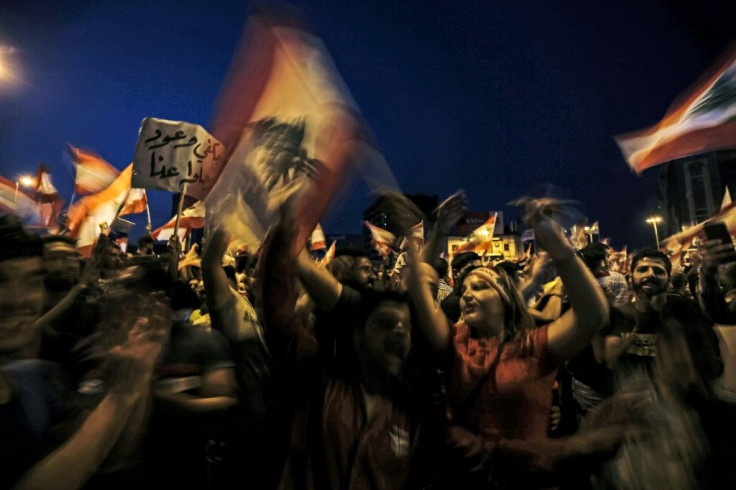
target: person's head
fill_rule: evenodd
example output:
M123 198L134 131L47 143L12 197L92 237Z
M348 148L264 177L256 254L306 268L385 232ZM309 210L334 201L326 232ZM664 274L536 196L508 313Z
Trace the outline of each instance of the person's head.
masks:
M37 330L33 323L42 315L46 297L46 290L44 282L44 270L42 258L43 250L43 243L40 237L27 233L20 222L14 216L2 215L0 219L0 313L0 356L11 354L27 346L36 338Z
M514 286L518 287L521 280L520 275L524 267L517 263L508 261L501 261L493 267L498 270L503 270L509 277L514 285Z
M534 324L520 295L505 272L491 268L481 267L472 270L464 276L460 285L460 306L464 321L481 337L502 336L503 341L515 338L523 331L533 328Z
M686 273L681 272L673 274L670 283L670 288L673 293L677 294L686 295L687 293L688 282Z
M657 250L651 249L644 249L635 254L632 259L631 266L631 281L633 290L637 294L641 294L650 297L667 292L671 271L671 263L667 255Z
M594 274L608 271L609 267L609 263L610 247L600 242L596 242L588 245L581 250L580 254L585 264Z
M440 279L447 279L449 271L449 266L448 261L441 257L435 257L432 264Z
M56 235L51 235L43 238L43 261L46 272L45 284L49 291L66 291L73 287L79 280L81 260L80 255L76 247L76 240L68 236Z
M355 313L356 325L354 336L354 346L360 362L368 373L383 374L396 377L400 375L410 350L412 325L410 309L405 296L399 293L386 291L379 292L367 291L362 295L361 302Z
M373 289L377 279L376 273L370 258L365 251L357 249L346 249L338 252L338 257L350 257L349 274L348 279L343 283L360 290Z
M155 243L153 239L150 235L146 234L138 239L138 249L137 253L141 255L150 255L154 253L154 245Z
M480 256L476 253L471 251L461 252L454 255L451 262L453 276L453 280L457 283L461 277L469 270L476 267L480 267L482 263Z
M125 254L118 244L110 243L104 252L101 262L101 267L106 270L116 270L123 267L125 259Z

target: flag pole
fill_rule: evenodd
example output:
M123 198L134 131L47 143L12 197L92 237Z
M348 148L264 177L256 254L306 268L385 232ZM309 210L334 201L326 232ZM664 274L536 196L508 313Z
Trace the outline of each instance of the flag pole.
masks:
M147 222L147 226L146 231L150 234L152 230L151 218L150 209L147 196L145 189L143 190L146 201Z
M175 223L174 232L174 236L178 241L178 233L180 218L183 209L183 205L187 183L183 181L180 185L180 196L178 204L178 208Z
M74 189L70 200L68 206L68 208L71 208L72 205L76 196L76 189Z

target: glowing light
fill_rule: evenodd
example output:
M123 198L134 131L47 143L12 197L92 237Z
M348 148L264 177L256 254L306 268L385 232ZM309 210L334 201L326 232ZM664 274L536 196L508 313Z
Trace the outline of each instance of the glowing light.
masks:
M35 180L34 178L30 176L25 175L18 178L18 182L19 182L21 186L28 188L29 188L35 185Z

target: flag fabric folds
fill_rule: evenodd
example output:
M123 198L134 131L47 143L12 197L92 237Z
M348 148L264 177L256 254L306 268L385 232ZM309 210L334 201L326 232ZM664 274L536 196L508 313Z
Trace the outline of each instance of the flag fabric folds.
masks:
M665 162L703 152L736 146L736 45L733 45L725 57L688 92L682 96L674 103L661 121L650 128L616 137L616 141L624 157L633 171L639 174L649 168Z
M311 250L313 251L326 249L326 239L322 228L319 223L318 223L313 232L310 239L311 246Z
M141 213L146 211L147 203L148 203L145 189L135 188L131 188L124 204L118 215L121 216Z
M69 150L75 169L75 185L74 190L75 194L82 196L98 193L109 186L119 175L120 171L94 152L69 146Z
M467 237L465 242L461 244L454 250L454 254L466 251L471 251L480 252L492 249L492 240L496 223L497 213L494 213L489 219L476 229Z
M183 210L179 222L179 230L178 235L182 241L190 229L196 229L203 228L205 224L205 207L201 201L197 201L191 206ZM167 240L173 235L176 219L176 214L165 224L152 232L151 235L154 240Z
M377 226L365 220L365 224L369 229L372 236L371 244L376 250L380 256L385 257L390 256L392 252L392 246L396 239L396 237L390 232Z
M44 227L53 227L57 225L57 217L61 211L64 201L53 184L50 172L44 163L40 163L35 179L34 199L37 204L38 213L40 217L40 221L38 225Z
M77 238L77 246L82 256L87 257L91 256L92 249L101 231L101 225L109 228L128 198L131 183L132 171L132 165L128 165L108 187L97 193L85 197L74 203L68 211L70 236Z
M275 217L276 210L286 195L297 192L295 224L298 228L293 253L303 247L351 165L360 156L357 152L364 130L356 106L333 65L322 42L302 28L298 20L259 11L249 19L244 38L223 88L211 127L212 133L224 146L223 165L214 163L204 169L205 201L214 226L225 226L236 243L256 249Z
M324 257L318 261L318 266L325 267L334 259L336 251L336 243L334 240L331 245L327 250Z

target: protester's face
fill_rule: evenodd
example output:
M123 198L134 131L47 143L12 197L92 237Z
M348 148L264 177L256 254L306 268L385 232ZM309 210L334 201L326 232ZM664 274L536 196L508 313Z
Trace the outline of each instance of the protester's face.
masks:
M70 244L58 242L52 242L44 245L44 250L43 263L47 273L46 280L46 285L50 290L67 289L73 286L78 281L80 272L80 259L79 254L75 248Z
M104 262L103 267L107 269L117 269L122 267L125 255L119 248L114 247L110 247L106 253Z
M359 288L372 289L377 278L375 271L371 262L367 257L358 257L355 261L353 272L353 281Z
M488 281L475 275L471 274L464 279L460 292L461 295L460 302L461 311L466 323L470 326L477 329L483 330L486 325L496 318L503 318L505 310L502 298L498 292Z
M632 282L633 288L637 293L641 293L649 297L666 292L669 281L669 276L665 267L664 261L656 258L650 258L646 257L638 261L632 272Z
M410 350L411 342L411 319L408 305L392 301L383 301L369 314L362 335L360 348L363 355L377 367L387 373L395 376L399 375Z
M0 354L4 354L14 352L28 345L34 337L36 330L32 324L42 315L45 298L44 270L41 257L11 259L0 262L0 317Z

